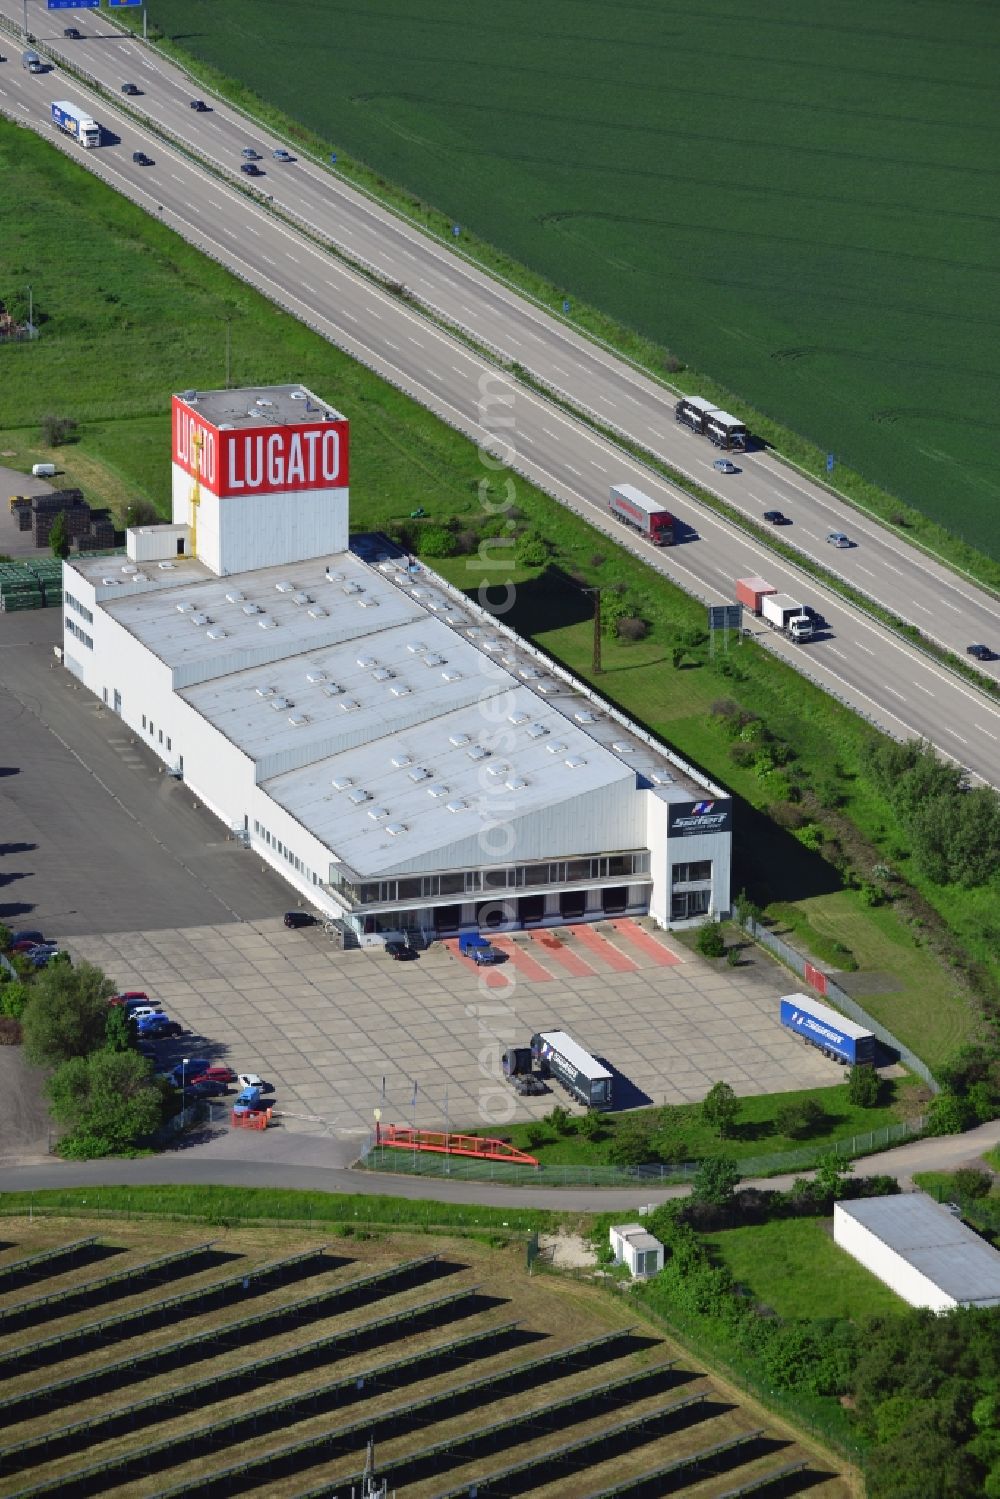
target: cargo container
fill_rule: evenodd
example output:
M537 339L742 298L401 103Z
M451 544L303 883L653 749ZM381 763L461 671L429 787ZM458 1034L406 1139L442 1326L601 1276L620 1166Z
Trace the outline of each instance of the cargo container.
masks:
M77 140L80 145L87 148L100 146L101 134L99 125L81 108L65 101L54 101L51 106L52 123L64 132Z
M742 579L737 579L735 585L735 596L736 600L755 615L760 616L763 596L775 594L777 590L761 577L755 576Z
M837 1012L800 992L780 998L780 1020L782 1025L796 1033L808 1044L815 1046L828 1056L845 1065L864 1064L874 1065L876 1041L873 1033L842 1016Z
M589 1109L608 1110L613 1106L613 1076L565 1032L557 1031L547 1033L537 1033L531 1037L531 1056L538 1065L542 1078L552 1076L572 1095Z
M813 633L813 622L811 617L803 611L802 605L790 595L771 592L761 596L761 613L766 622L773 628L787 634L792 640L801 641L809 639Z
M609 509L614 518L638 530L657 546L674 544L674 523L672 515L660 502L652 499L629 483L611 487Z

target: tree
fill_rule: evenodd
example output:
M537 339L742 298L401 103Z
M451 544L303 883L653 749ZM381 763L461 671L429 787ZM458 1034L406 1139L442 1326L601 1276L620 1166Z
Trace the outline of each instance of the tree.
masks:
M596 1109L590 1108L579 1121L578 1131L584 1138L593 1143L602 1139L605 1133L605 1120L603 1114Z
M817 1132L827 1119L821 1104L814 1099L807 1098L787 1101L778 1106L775 1116L775 1123L779 1133L789 1138L805 1138Z
M86 1055L104 1044L108 1000L115 991L115 985L94 965L84 962L75 968L50 967L41 971L31 986L30 997L23 1016L24 1044L29 1060L39 1064L57 1065L72 1058Z
M712 1086L701 1105L701 1117L722 1139L732 1136L740 1106L739 1102L731 1086L722 1080Z
M844 1196L846 1181L853 1172L853 1162L835 1152L828 1152L817 1161L813 1186L817 1195L827 1200L838 1200Z
M70 540L65 512L58 512L50 530L49 541L53 556L57 558L64 559L68 557L70 552Z
M68 417L60 417L52 412L42 418L40 426L42 442L49 447L56 447L71 441L75 437L78 427L76 420Z
M679 669L686 657L693 654L704 642L706 638L706 632L699 627L687 627L677 632L671 650L671 660L675 669Z
M30 994L29 985L13 980L0 986L0 1015L19 1020L23 1017Z
M652 1120L648 1114L628 1115L620 1122L608 1149L608 1159L611 1164L622 1167L644 1165L652 1160L654 1153L652 1142Z
M717 958L722 957L725 951L725 941L721 929L717 923L709 921L699 927L696 942L699 953L709 958Z
M969 1167L956 1169L952 1177L955 1195L961 1200L986 1198L990 1193L992 1185L992 1174L987 1171Z
M954 1094L947 1090L943 1090L932 1099L928 1107L926 1129L929 1135L942 1135L963 1133L972 1124L974 1116L972 1108L967 1099Z
M63 1062L46 1083L53 1115L58 1122L69 1127L70 1133L59 1145L66 1154L82 1157L107 1155L133 1146L135 1142L155 1130L162 1116L162 1095L153 1078L151 1063L133 1051L120 1052L103 1049L86 1056L75 1056Z
M694 1178L692 1196L696 1202L719 1207L727 1207L732 1203L740 1178L736 1162L730 1157L722 1155L708 1156L702 1161Z
M112 1052L127 1052L135 1049L135 1039L134 1026L128 1021L124 1006L107 1006L105 1029L105 1047Z
M879 1075L874 1066L867 1064L855 1064L849 1070L847 1080L849 1101L853 1105L865 1108L875 1108L878 1104L882 1085Z

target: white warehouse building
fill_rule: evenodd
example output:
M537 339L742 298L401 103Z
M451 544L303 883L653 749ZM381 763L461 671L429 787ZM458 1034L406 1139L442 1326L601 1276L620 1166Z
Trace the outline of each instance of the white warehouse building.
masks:
M921 1191L834 1204L834 1241L911 1305L942 1312L961 1306L987 1307L1000 1305L1000 1253L943 1206Z
M444 935L480 925L512 928L649 913L662 927L724 915L730 904L731 803L726 794L459 591L428 570L360 542L348 548L348 422L302 386L185 394L174 398L173 523L130 530L126 558L81 556L64 565L64 664L162 758L205 804L311 904L359 935L410 930Z

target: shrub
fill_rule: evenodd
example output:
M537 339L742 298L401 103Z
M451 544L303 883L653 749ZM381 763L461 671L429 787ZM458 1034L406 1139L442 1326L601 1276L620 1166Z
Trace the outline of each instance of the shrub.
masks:
M0 922L0 951L7 952L11 944L12 933L9 927Z
M548 1138L547 1132L538 1124L531 1124L524 1130L524 1138L530 1150L534 1149L545 1143Z
M952 1178L956 1195L961 1199L981 1199L988 1196L992 1187L992 1173L975 1168L961 1168L955 1171Z
M521 566L532 567L541 567L545 565L549 556L549 548L547 542L536 532L526 532L517 542L514 552L516 562Z
M62 417L50 413L43 417L40 424L40 432L42 443L49 447L56 447L72 441L78 431L78 424L74 418Z
M625 615L616 620L615 631L617 638L626 641L634 642L643 640L647 636L649 628L646 621L635 615Z
M720 1155L706 1157L700 1165L693 1182L692 1196L695 1201L717 1207L727 1207L732 1201L739 1182L739 1172L735 1161L730 1157Z
M417 538L419 555L434 558L445 558L455 555L457 551L457 541L454 533L444 526L428 526L420 529Z
M878 1073L872 1065L856 1064L850 1068L847 1078L848 1096L852 1105L864 1108L877 1107L882 1088L882 1083Z
M795 1139L805 1138L819 1131L826 1121L826 1114L821 1105L813 1099L790 1100L779 1106L775 1114L775 1123L778 1130L782 1135Z
M791 830L802 828L808 820L806 815L801 808L785 800L769 807L770 818L779 826Z
M647 1116L629 1116L621 1122L608 1148L608 1159L611 1164L622 1167L643 1165L651 1161L655 1153L652 1141L652 1125Z
M578 1127L579 1134L589 1141L594 1142L601 1140L605 1136L606 1122L603 1115L595 1109L589 1109L579 1122Z
M742 961L742 956L740 947L735 944L726 949L726 958L727 966L734 968L741 965Z
M574 1132L576 1126L568 1111L563 1106L556 1104L545 1118L545 1122L558 1134L567 1135Z
M870 908L879 907L886 903L888 897L884 887L874 882L863 882L860 887L860 898L863 905Z
M16 981L11 981L0 986L0 1015L20 1021L23 1015L28 1002L30 991L27 985Z
M928 1107L927 1120L927 1133L931 1135L944 1135L961 1133L971 1126L974 1116L968 1100L946 1090L944 1090L932 1099Z
M699 928L696 942L697 950L704 956L711 958L718 958L724 955L725 949L725 942L721 929L717 923L707 922Z
M722 1139L730 1136L733 1132L740 1105L732 1086L722 1080L712 1086L701 1105L701 1117Z
M22 1042L22 1027L19 1019L4 1015L0 1017L0 1046L19 1046Z

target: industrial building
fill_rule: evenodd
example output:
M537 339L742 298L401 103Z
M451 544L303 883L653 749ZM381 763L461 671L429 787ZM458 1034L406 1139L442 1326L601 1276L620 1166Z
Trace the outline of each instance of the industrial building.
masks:
M173 400L173 521L128 531L127 558L79 557L64 566L64 663L243 841L284 876L299 896L359 936L408 930L444 934L480 925L512 928L649 912L663 927L727 913L730 899L731 801L722 791L446 581L372 538L348 538L348 422L301 385L236 391L185 392Z
M948 1209L921 1191L834 1204L834 1241L911 1305L941 1312L960 1306L983 1307L1000 1305L1000 1254Z

